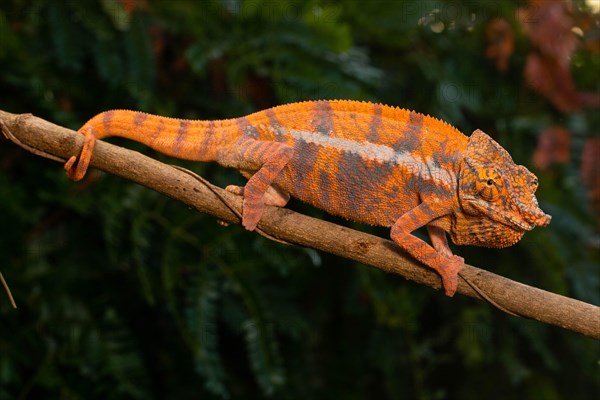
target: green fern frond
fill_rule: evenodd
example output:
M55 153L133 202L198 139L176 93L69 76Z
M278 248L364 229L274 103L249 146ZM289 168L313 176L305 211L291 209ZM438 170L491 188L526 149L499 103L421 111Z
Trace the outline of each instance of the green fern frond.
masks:
M99 40L92 43L92 52L94 59L96 68L101 78L112 87L116 87L118 84L122 84L124 79L124 70L121 63L122 61L122 54L120 54L118 48L115 49L114 42L107 40Z
M67 69L77 70L81 70L81 60L84 52L83 32L78 24L74 24L74 15L68 8L68 2L58 2L47 9L48 13L49 33L56 51L56 56L58 64Z
M144 212L135 214L131 226L130 234L131 240L131 254L134 263L137 276L140 283L145 300L150 304L155 304L155 297L153 293L151 281L148 270L148 255L150 252L150 241L149 243L151 225L149 222L148 213Z
M229 398L229 393L225 384L225 373L219 351L219 345L217 328L218 304L219 297L218 284L218 276L209 266L203 265L192 276L186 293L187 301L184 309L186 326L194 352L196 369L205 379L205 386L210 392L223 398Z
M264 393L269 396L274 394L286 381L281 359L274 334L272 325L259 322L260 320L253 319L247 321L243 326L248 353L253 371Z
M242 326L252 369L261 388L266 395L272 395L285 384L286 380L279 348L270 317L270 313L262 296L256 285L246 280L243 276L233 269L226 266L221 267L232 282L236 291L244 304L248 317Z
M130 29L124 33L124 40L127 63L126 67L128 88L130 92L138 97L143 101L150 92L152 87L154 87L156 72L154 54L152 50L151 38L148 32L149 27L145 20L136 13L131 21Z
M105 314L103 323L105 326L104 333L98 342L101 346L101 362L99 371L102 375L106 374L117 382L111 390L114 393L134 399L140 399L147 398L148 394L144 389L147 385L140 385L140 383L145 383L145 376L140 373L144 371L143 364L137 349L136 341L124 327L123 323L117 315L109 309Z

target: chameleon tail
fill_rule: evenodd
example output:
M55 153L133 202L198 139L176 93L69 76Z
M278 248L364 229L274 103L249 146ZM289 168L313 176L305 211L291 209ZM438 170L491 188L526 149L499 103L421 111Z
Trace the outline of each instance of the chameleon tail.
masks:
M215 161L217 149L232 142L237 138L239 130L235 119L213 121L191 120L163 117L135 111L123 110L112 110L98 114L87 122L77 131L85 135L84 145L78 159L73 155L65 164L65 170L69 178L77 181L84 177L91 159L95 141L107 137L116 136L134 140L144 144L164 154L178 158L199 161Z
M64 165L64 170L69 178L74 181L79 181L85 176L91 159L96 140L92 127L86 130L83 148L79 157L79 163L76 156L71 156Z

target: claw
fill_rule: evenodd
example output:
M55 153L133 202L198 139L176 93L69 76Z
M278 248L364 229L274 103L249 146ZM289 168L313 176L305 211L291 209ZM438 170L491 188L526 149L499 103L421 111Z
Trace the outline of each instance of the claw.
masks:
M229 185L224 189L227 191L234 194L239 196L243 196L244 192L244 187L242 186L233 185Z
M454 255L452 257L445 259L447 260L438 271L442 279L442 284L444 288L445 294L449 297L453 297L457 289L458 283L458 274L464 266L464 258Z
M247 230L252 231L256 228L259 222L263 212L264 208L264 202L251 202L248 198L244 198L243 205L243 213L242 224Z

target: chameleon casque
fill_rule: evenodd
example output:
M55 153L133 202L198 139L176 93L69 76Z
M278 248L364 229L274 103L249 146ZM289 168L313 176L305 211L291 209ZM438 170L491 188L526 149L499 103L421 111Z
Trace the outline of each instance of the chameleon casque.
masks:
M519 241L525 231L549 224L551 217L540 209L534 193L538 185L537 178L523 166L515 164L509 154L484 132L477 130L469 137L443 121L415 112L379 104L341 100L337 101L309 101L278 106L242 117L222 120L189 120L164 117L128 110L106 111L92 118L78 131L87 136L81 155L71 157L64 166L68 176L75 181L85 176L96 138L119 136L143 143L162 153L182 159L201 161L215 161L221 165L239 170L248 180L244 187L228 186L227 190L243 196L242 225L249 230L255 229L266 204L285 206L291 196L335 215L359 222L391 228L391 239L403 250L440 274L446 295L452 296L457 289L458 273L464 265L464 259L451 253L446 236L447 232L455 244L505 248ZM410 233L423 225L427 227L431 245Z

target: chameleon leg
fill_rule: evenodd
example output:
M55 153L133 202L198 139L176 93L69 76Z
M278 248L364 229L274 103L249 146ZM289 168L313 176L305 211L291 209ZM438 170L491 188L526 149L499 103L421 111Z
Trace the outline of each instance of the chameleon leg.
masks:
M396 221L391 230L391 239L405 251L419 261L437 271L442 278L442 282L446 295L453 296L457 288L458 282L457 274L462 268L464 264L464 260L460 257L452 255L448 257L444 254L441 254L428 244L415 236L411 235L412 231L426 224L432 220L445 214L444 210L436 210L430 206L427 202L423 202L418 206L404 214ZM440 240L434 239L439 245Z
M265 195L281 171L292 157L293 148L280 142L262 141L251 139L243 139L232 146L221 150L217 154L217 161L222 165L245 171L257 171L250 177L243 190L243 196L242 225L249 230L255 229L263 212L265 203ZM275 204L283 204L283 191L275 197Z
M64 165L64 169L67 175L71 180L78 181L82 179L85 175L89 165L95 144L96 139L93 128L89 127L85 132L79 131L85 135L84 142L78 161L76 156L71 156Z
M446 257L452 257L452 252L448 244L446 233L443 229L437 226L431 225L427 225L427 230L432 243L433 247L437 252Z

